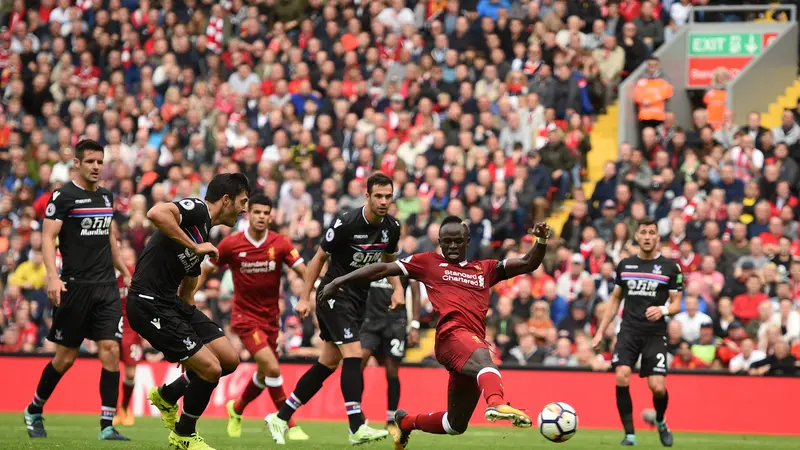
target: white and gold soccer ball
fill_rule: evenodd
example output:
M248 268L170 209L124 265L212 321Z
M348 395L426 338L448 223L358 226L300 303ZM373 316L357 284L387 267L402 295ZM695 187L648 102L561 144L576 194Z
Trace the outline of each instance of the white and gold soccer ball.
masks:
M563 402L554 402L545 406L538 417L538 424L541 434L547 439L553 442L559 443L564 442L572 438L576 433L578 426L578 417L574 408Z

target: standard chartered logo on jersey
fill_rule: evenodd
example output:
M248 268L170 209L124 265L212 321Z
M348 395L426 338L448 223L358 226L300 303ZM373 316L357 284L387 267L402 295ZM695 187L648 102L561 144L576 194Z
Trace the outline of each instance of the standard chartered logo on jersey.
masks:
M81 228L80 236L88 236L109 235L112 217L96 217L92 218L88 217L81 220Z
M628 295L649 296L653 297L656 296L657 290L659 283L658 281L646 280L627 280Z
M442 281L452 281L478 287L483 288L485 283L484 277L483 275L471 274L450 270L445 270L442 277Z

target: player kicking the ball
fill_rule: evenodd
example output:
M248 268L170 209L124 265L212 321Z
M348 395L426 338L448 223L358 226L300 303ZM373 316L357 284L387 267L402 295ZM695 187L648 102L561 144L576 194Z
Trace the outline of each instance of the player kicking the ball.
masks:
M525 428L531 426L531 419L526 413L510 406L505 400L500 373L493 362L485 339L486 319L492 286L503 280L534 271L544 258L550 229L545 223L536 224L533 231L537 241L528 253L519 258L500 261L492 260L466 261L466 252L470 240L468 227L459 217L449 216L442 223L439 233L439 242L442 254L431 252L414 255L397 262L368 266L334 280L325 287L321 295L322 301L336 296L340 287L350 283L401 275L414 279L426 286L429 300L440 316L437 326L435 352L437 359L450 373L448 385L448 410L426 414L410 415L401 409L396 412L395 421L400 431L395 437L395 448L406 448L411 431L418 430L435 434L463 434L466 430L471 416L482 393L487 404L485 416L488 421L508 420L515 426Z
M228 266L232 272L234 288L233 308L231 315L231 326L257 364L257 369L240 397L227 403L229 418L227 432L230 437L239 438L242 432L242 414L247 405L254 400L266 389L277 409L286 401L277 356L277 342L280 329L279 318L279 297L284 263L293 269L301 279L305 279L306 267L299 253L285 236L268 230L271 222L272 203L268 197L257 195L249 199L248 210L249 226L244 232L233 234L222 240L218 246L219 256L217 261L208 260L203 264L202 273L197 283L198 287L202 286L209 274L224 266ZM291 440L308 440L308 436L290 419L287 437ZM306 311L309 305L304 304L299 308Z
M652 220L640 221L634 238L639 246L639 255L623 259L617 267L616 285L609 299L609 305L598 327L592 344L597 350L603 340L606 330L617 313L623 297L625 301L620 329L612 358L616 373L616 398L618 410L626 435L620 445L633 446L636 442L633 420L633 408L629 388L632 370L641 356L640 377L647 377L649 386L653 394L653 401L656 412L655 424L658 428L662 446L672 447L673 438L664 417L668 402L665 380L667 369L667 346L665 317L680 313L682 294L682 271L676 262L661 255L658 251L660 239L656 223Z

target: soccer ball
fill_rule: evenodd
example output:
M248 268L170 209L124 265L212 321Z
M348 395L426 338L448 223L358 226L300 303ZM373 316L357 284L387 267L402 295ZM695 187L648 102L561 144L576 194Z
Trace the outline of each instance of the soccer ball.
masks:
M545 406L539 415L538 420L538 424L541 434L550 441L558 443L567 441L575 435L578 425L578 417L573 407L563 402L554 402Z

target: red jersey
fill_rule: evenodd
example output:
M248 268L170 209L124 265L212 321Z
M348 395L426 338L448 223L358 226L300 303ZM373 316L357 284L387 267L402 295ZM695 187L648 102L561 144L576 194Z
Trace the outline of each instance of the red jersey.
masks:
M292 245L288 238L278 233L268 231L261 240L257 241L246 231L227 236L218 246L219 254L219 261L209 263L220 267L229 266L232 272L234 291L231 325L246 323L254 323L260 325L277 325L279 313L279 298L283 265L284 263L293 268L304 261Z
M449 263L441 254L428 252L410 256L397 262L405 275L424 284L431 303L440 316L437 326L437 338L456 329L465 329L483 339L485 338L486 320L492 286L505 279L504 262L493 260L481 260L456 264Z

